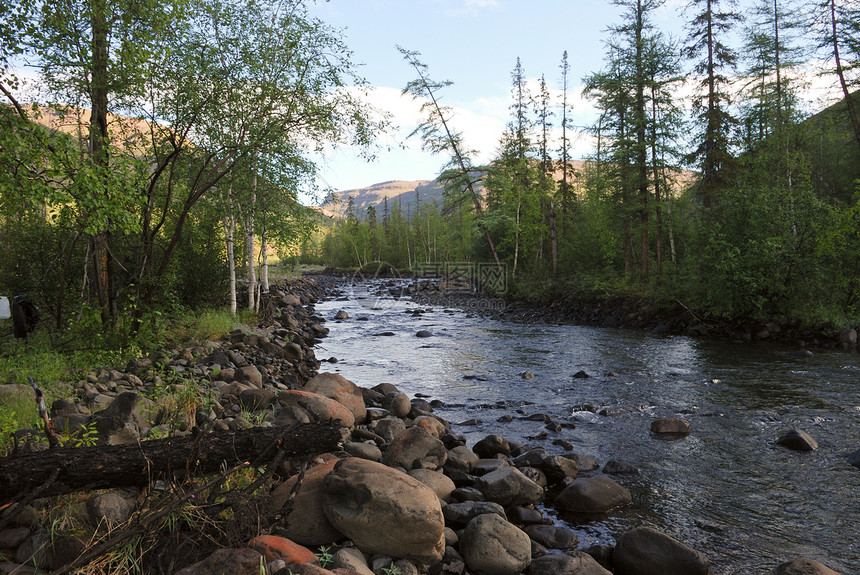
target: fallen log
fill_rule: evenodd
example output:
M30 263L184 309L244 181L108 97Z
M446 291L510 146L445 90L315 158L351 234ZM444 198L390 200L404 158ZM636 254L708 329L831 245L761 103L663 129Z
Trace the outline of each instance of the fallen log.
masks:
M338 450L342 437L339 425L332 423L308 423L289 427L255 428L237 431L216 431L122 445L83 447L62 447L34 453L0 457L0 505L25 498L28 493L38 490L38 497L62 495L78 491L124 487L144 487L159 479L170 481L187 477L208 475L244 462L250 462L257 466L265 465L281 454L286 458L308 456Z

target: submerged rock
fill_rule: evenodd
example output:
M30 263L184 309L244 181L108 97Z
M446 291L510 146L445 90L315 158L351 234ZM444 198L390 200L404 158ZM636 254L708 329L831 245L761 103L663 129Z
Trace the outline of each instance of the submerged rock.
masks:
M710 562L704 555L681 542L651 527L641 527L625 533L619 537L613 555L613 564L616 575L705 575L710 575Z
M799 429L791 429L778 438L777 443L789 449L800 451L810 451L815 450L819 447L817 441L804 431Z

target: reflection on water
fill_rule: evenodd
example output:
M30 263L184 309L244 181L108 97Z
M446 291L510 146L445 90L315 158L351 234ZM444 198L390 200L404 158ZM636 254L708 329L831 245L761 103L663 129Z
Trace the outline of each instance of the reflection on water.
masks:
M405 312L418 308L410 302L378 299L357 286L348 301L328 301L317 306L317 311L328 320L340 309L368 321L329 321L330 336L317 347L316 357L336 356L340 362L320 369L339 372L363 387L389 381L408 394L422 393L457 406L436 411L473 443L489 433L500 433L516 441L562 453L551 441L559 438L573 443L576 452L604 463L611 458L629 461L641 469L640 475L620 479L635 495L631 509L588 523L572 517L556 517L576 530L583 545L611 541L615 535L640 524L652 524L708 554L718 574L766 573L780 562L801 555L812 557L845 574L860 572L859 471L848 465L843 455L860 447L860 364L857 354L821 351L802 359L786 349L769 346L695 340L684 337L653 337L638 332L563 325L525 325L436 310L417 316ZM660 441L649 433L652 418L679 415L692 421L693 434L678 441ZM775 438L792 426L804 429L819 441L819 451L801 454L774 445ZM554 422L575 424L536 443L525 439L546 430L541 422L530 421L496 422L502 414L525 415L546 413ZM480 419L477 426L456 426L467 419ZM418 330L431 330L432 338L415 337ZM600 408L611 408L611 416L594 415ZM384 331L395 332L393 337L374 337ZM534 373L534 379L522 378L523 371ZM487 408L502 401L506 409ZM581 370L590 377L573 378Z

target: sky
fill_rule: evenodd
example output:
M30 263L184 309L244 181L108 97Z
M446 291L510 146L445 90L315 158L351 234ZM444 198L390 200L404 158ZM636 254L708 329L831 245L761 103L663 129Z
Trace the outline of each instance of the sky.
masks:
M554 95L560 95L562 54L567 50L569 65L569 94L572 99L574 125L590 126L597 116L589 103L581 98L581 78L603 68L605 29L619 21L620 8L605 0L320 0L311 6L311 14L340 31L360 66L358 71L372 87L370 102L389 112L398 128L381 140L376 161L366 162L348 148L320 157L321 184L340 190L358 188L390 180L428 180L436 177L447 158L422 152L418 138L406 138L420 121L419 104L400 93L407 83L416 77L413 69L403 59L396 46L419 52L433 79L454 82L442 92L443 104L454 109L453 127L463 133L466 145L479 153L473 159L480 164L491 159L510 116L511 74L518 56L534 92L541 74ZM655 24L667 33L682 36L682 0L669 0L655 15ZM574 155L578 157L591 150L591 139L583 134L574 141Z

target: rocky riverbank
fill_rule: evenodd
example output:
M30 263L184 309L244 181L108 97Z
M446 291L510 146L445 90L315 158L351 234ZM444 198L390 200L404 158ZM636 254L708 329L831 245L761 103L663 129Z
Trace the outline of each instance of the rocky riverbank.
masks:
M201 342L134 362L123 369L99 369L72 383L77 395L52 405L54 425L77 433L77 441L122 444L166 435L332 421L341 422L344 440L339 451L320 454L309 461L281 463L249 501L233 507L233 515L207 513L207 504L190 501L168 535L140 557L139 570L148 573L292 573L381 575L486 573L490 575L541 574L708 574L711 570L708 558L677 540L648 527L617 535L615 547L580 548L576 534L552 521L552 508L584 517L613 513L632 501L624 479L637 468L622 461L598 462L573 453L571 445L558 444L560 454L525 447L499 435L488 435L470 447L451 424L433 413L440 405L429 397L408 397L392 385L349 381L337 374L321 372L312 345L328 332L312 305L326 294L319 283L299 280L274 290L265 314L271 322L235 331L219 342ZM0 547L13 562L0 564L0 573L32 573L63 568L95 541L139 523L157 504L159 492L168 486L155 482L149 490L117 490L89 494L63 503L81 518L72 530L57 528L56 500L37 500L13 516L0 534ZM811 560L799 559L775 569L774 573L834 573ZM655 420L651 433L683 436L690 428L684 420ZM20 452L42 448L36 433L19 433ZM28 387L1 393L33 394ZM205 516L215 528L198 527ZM102 572L93 563L87 572Z

